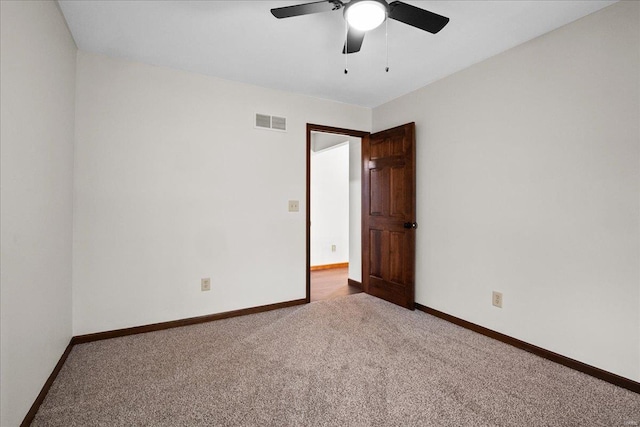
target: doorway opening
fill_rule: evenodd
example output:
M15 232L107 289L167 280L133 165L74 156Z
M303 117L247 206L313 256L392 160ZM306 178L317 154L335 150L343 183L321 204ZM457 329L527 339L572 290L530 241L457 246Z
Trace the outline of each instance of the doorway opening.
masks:
M361 141L369 133L360 131L307 124L307 232L306 236L307 250L307 302L333 298L362 291L361 278L362 271L361 252L361 176L362 172Z

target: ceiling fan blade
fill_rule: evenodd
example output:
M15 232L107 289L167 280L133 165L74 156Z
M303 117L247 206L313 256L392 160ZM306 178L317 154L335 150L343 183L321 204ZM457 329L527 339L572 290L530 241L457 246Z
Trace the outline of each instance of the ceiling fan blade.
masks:
M389 4L389 12L388 17L393 19L434 34L439 32L449 21L449 18L437 14L399 1L395 1Z
M346 54L354 53L360 51L363 41L366 32L356 30L350 27L349 28L347 34L347 40L345 41L345 45L343 49L343 54L348 53Z
M271 13L278 19L311 14L326 12L339 9L343 6L342 2L338 0L324 0L315 2L289 6L271 9Z

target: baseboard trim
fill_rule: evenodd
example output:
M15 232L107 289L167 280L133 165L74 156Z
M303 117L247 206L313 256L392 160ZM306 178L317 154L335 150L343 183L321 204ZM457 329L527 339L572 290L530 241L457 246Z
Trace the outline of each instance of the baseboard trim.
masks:
M263 312L305 304L307 303L306 299L297 299L283 302L214 314L195 317L141 326L76 336L72 337L68 345L28 412L19 427L28 427L33 421L38 410L71 351L74 345L107 339L185 326Z
M322 265L310 266L310 271L314 271L330 269L343 268L348 268L349 264L348 262L344 263L340 263L328 264Z
M618 375L584 363L509 336L462 319L420 304L415 302L415 307L419 310L473 331L523 350L581 372L631 391L640 394L640 383Z
M361 282L354 280L349 278L348 281L348 285L351 286L355 287L362 290L363 289L362 284Z
M48 378L44 384L40 392L21 423L19 427L28 427L33 421L39 408L44 400L49 390L63 366L73 347L72 339L71 340Z
M303 304L306 304L306 299L299 299L284 302L242 309L219 313L152 324L134 327L101 332L75 336L72 339L72 344L79 344L143 333L156 331L191 325L225 319L240 316L264 312Z

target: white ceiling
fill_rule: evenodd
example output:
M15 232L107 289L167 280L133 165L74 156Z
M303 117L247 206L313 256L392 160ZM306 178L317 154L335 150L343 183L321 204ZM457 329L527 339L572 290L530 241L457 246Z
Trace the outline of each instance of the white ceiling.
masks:
M434 35L390 19L388 26L390 71L386 73L385 25L373 30L365 38L361 52L348 56L349 73L344 75L345 55L341 54L344 41L344 19L341 11L281 19L274 18L270 13L271 8L303 3L307 1L163 1L145 0L71 1L59 0L60 5L78 47L82 50L220 77L226 79L368 107L377 106L605 7L616 1L525 0L475 1L405 1L413 5L449 17L451 21L442 31Z

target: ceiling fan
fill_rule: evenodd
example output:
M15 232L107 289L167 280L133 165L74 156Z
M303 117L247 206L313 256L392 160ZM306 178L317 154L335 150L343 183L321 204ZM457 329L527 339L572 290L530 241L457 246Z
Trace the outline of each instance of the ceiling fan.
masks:
M343 54L348 54L360 51L366 32L379 26L388 18L393 19L434 34L438 32L449 22L449 18L437 14L400 1L395 1L388 3L384 0L324 0L314 2L271 9L271 13L278 19L338 10L344 8L344 17L348 25L347 34Z

